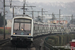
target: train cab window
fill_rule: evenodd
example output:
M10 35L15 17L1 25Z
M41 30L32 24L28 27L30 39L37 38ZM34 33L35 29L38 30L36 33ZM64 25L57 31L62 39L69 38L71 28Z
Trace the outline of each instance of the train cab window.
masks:
M31 24L27 23L25 24L24 25L24 30L26 30L30 31L31 29ZM21 29L21 28L20 27L20 29Z
M30 19L26 19L22 18L24 19L19 18L18 19L14 19L14 30L15 30L19 31L17 30L22 31L22 30L25 31L31 31L31 20Z
M19 30L19 23L14 23L14 30Z

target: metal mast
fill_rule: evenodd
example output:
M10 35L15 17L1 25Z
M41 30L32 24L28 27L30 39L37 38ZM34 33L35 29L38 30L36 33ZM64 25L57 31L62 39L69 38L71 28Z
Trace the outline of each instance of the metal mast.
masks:
M71 17L72 23L73 25L73 13Z
M43 7L42 9L42 23L43 21Z
M23 11L23 15L25 15L25 8L26 0L24 0Z
M5 0L3 0L3 4L4 10L4 17L3 15L4 19L4 40L5 38Z
M60 12L60 8L59 11L59 24L60 22L60 14L61 16Z

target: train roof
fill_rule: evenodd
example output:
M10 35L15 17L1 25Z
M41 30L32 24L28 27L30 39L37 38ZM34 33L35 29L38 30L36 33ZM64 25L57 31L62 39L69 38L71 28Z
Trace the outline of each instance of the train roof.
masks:
M17 15L13 18L21 18L32 19L31 17L24 15Z

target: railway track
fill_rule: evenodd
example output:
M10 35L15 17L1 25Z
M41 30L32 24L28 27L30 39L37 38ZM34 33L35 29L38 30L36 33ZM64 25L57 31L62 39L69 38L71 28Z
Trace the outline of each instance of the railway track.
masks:
M5 43L9 41L11 39L4 39L6 40L1 40L0 42L0 46Z
M42 47L43 49L43 45L44 39L46 36L44 37L40 37L35 39L34 42L34 46L26 48L27 47L17 47L11 44L10 40L5 40L3 43L1 40L0 50L44 50L40 48ZM6 41L7 41L7 42L6 43Z
M4 43L0 45L0 50L35 50L35 47L27 47L29 48L23 47L17 47L14 45L12 45L10 41L5 43Z
M39 48L35 49L37 48L33 46L34 47L18 47L14 45L11 44L10 39L9 41L1 43L0 48L0 50L39 50Z

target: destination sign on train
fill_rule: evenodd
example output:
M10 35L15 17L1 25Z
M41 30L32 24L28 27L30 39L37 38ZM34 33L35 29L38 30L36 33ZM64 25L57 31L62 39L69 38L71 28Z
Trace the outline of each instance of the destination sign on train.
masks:
M32 21L30 20L20 20L22 19L18 20L20 19L15 19L15 22L24 22L28 23L26 22L30 23Z

